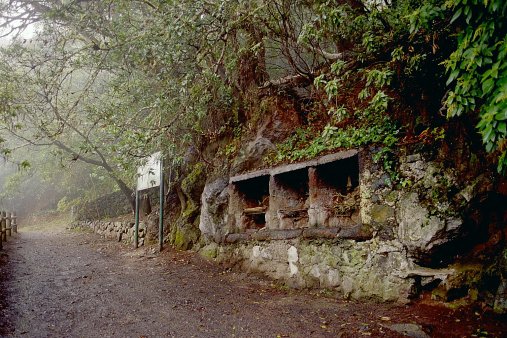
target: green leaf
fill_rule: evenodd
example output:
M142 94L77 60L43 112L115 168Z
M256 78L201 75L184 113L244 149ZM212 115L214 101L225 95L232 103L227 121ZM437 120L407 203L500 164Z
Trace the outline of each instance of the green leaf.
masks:
M507 110L503 110L505 111L498 112L495 116L495 119L499 121L507 120Z
M454 69L451 73L446 83L447 86L450 85L459 74L460 70L458 69Z
M493 79L491 78L490 78L483 82L482 87L482 96L483 96L491 92L494 87L495 83Z
M482 134L483 134L483 143L487 144L488 143L489 143L492 138L493 134L493 128L491 124L488 124Z
M450 23L452 24L455 21L459 18L462 13L462 8L460 7L455 13L451 19Z
M490 142L488 143L487 143L485 147L487 152L491 152L493 151L495 147L494 148L494 143Z

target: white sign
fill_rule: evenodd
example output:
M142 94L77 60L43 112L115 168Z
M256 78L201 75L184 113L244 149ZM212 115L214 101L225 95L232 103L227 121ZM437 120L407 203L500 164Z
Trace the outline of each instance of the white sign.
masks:
M137 176L138 174L137 185L137 189L138 191L147 189L161 185L160 184L160 174L161 152L156 152L149 157L147 163L143 166L138 167Z

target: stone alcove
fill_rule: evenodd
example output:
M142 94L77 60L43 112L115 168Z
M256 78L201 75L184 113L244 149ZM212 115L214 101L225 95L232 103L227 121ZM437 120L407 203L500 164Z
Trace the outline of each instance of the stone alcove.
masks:
M324 156L311 161L281 166L240 175L231 178L229 188L229 226L231 238L245 240L253 239L262 240L295 238L300 236L333 238L340 237L340 230L361 228L359 192L359 151L350 150ZM348 235L351 231L345 231ZM240 237L235 235L244 234Z
M242 211L232 215L233 227L232 225L233 232L244 232L253 229L260 229L266 227L266 219L265 215L270 203L269 192L269 184L270 176L259 171L257 175L245 180L240 180L230 185L230 208Z
M320 226L329 227L346 227L360 224L359 207L359 169L358 156L351 157L327 163L309 168L309 175L310 187L309 202L310 206L308 211L309 217L309 225L316 227Z
M308 226L308 199L309 195L308 174L306 168L284 172L276 173L270 177L270 208L268 209L267 218L268 228L273 229L287 229L302 228Z

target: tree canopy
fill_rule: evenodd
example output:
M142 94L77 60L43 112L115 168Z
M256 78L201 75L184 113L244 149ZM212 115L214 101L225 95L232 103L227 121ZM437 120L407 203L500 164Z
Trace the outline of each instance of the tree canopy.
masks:
M161 1L92 1L82 0L4 1L0 1L1 29L10 42L1 49L0 84L0 112L3 116L2 131L12 144L5 144L4 155L25 144L49 147L68 160L79 160L101 167L128 196L132 187L134 169L143 156L158 148L181 160L189 148L197 149L204 162L211 162L203 147L219 139L250 132L252 110L262 110L259 103L266 96L284 95L299 103L308 127L280 145L277 160L293 160L313 156L327 149L375 143L391 147L403 137L429 135L434 138L442 137L442 116L461 119L478 128L487 151L496 154L499 172L506 170L507 72L507 42L506 27L507 5L506 1L429 0L423 1L307 0L241 1L233 0ZM37 33L27 39L20 32L34 27Z

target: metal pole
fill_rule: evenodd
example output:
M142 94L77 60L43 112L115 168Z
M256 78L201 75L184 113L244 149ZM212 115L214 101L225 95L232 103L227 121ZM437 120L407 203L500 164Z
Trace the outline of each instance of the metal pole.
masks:
M163 243L164 223L163 225L164 217L164 180L163 163L163 159L161 156L160 161L160 177L159 198L159 202L160 206L159 213L159 251L162 251L163 247Z
M136 187L135 200L135 220L134 239L134 244L135 248L138 248L138 244L139 226L139 192Z
M6 212L6 236L10 236L9 237L12 235L11 226L11 214L10 212Z
M6 212L4 211L2 211L2 218L1 222L2 232L2 239L5 243L7 240L6 221Z
M3 210L1 214L2 218L1 221L2 239L5 242L7 240L6 233L6 212L4 211Z

